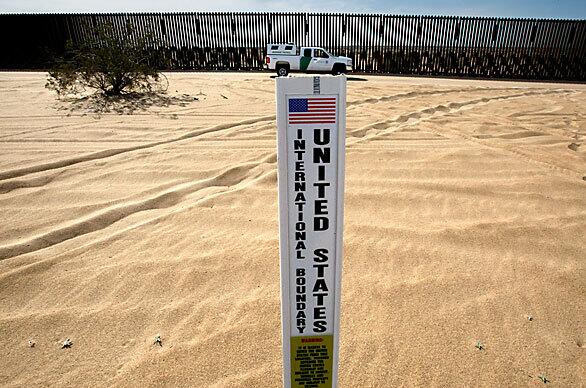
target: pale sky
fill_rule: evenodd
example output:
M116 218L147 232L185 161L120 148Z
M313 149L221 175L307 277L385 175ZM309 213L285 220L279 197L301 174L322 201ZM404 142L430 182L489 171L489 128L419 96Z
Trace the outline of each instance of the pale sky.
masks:
M586 0L449 0L445 1L429 0L397 0L393 1L373 0L359 1L333 0L298 0L292 1L270 0L209 0L205 1L179 0L0 0L0 13L10 13L19 12L30 13L53 12L134 12L149 11L162 12L185 11L223 11L320 12L350 12L431 15L484 16L585 19L586 15Z

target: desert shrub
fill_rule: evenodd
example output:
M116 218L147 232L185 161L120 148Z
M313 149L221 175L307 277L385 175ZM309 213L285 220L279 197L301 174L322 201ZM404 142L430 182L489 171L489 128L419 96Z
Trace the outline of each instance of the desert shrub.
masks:
M165 88L164 79L158 70L160 63L159 51L153 48L157 45L152 35L146 34L135 36L131 25L127 26L124 33L117 32L112 24L107 23L92 27L86 27L85 38L74 44L71 40L67 43L64 56L56 59L50 71L46 86L61 95L82 92L88 88L100 91L107 96L118 96L124 94L140 92L151 92L157 89Z

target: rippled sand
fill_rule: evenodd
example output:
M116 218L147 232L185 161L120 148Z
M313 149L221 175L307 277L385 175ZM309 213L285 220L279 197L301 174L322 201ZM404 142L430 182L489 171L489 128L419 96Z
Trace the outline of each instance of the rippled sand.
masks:
M274 80L267 74L169 73L170 98L103 108L86 101L71 107L43 88L45 76L40 73L0 73L0 384L10 386L154 386L277 387L281 382ZM541 384L539 374L558 386L581 386L586 382L586 143L586 85L578 85L380 77L366 77L348 81L345 247L342 301L340 387L438 386L521 386ZM60 343L70 337L73 347L62 350ZM152 343L156 334L162 337L162 347ZM485 350L474 348L479 340Z

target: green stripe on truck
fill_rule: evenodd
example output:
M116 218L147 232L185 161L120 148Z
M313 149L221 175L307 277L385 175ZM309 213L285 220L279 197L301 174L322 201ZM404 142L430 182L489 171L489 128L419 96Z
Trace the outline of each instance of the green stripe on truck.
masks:
M300 62L300 70L303 71L307 70L308 67L311 61L311 57L301 57Z

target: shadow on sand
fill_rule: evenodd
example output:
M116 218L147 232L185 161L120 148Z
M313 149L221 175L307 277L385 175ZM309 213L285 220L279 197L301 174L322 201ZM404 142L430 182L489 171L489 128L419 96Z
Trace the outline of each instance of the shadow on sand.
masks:
M347 81L367 81L367 79L365 78L355 77L351 76L347 76ZM271 75L270 78L274 79L279 77L276 75Z
M118 96L107 96L101 93L97 93L81 97L67 97L59 99L60 103L57 109L63 111L67 111L71 114L75 113L100 115L105 114L131 115L137 113L148 111L152 107L186 106L190 103L199 99L191 95L183 94L176 96L170 96L162 92L147 92L145 93L129 93Z

